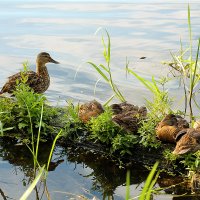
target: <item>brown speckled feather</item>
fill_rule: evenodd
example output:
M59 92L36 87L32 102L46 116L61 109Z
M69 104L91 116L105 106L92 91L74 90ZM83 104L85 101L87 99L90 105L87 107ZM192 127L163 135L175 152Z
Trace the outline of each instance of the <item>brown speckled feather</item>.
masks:
M9 77L8 76L8 80L2 88L0 92L0 94L8 92L9 93L14 93L12 92L16 89L16 85L21 83L22 81L22 77L27 77L26 84L34 90L34 92L38 93L42 93L46 91L48 88L50 84L50 79L47 68L46 68L45 64L49 62L51 62L57 64L58 64L58 62L52 59L48 53L44 52L43 52L39 54L38 53L37 60L36 72L32 71L22 72L17 73Z
M37 73L33 71L29 71L23 74L23 75L27 77L27 79L26 84L34 90L34 92L39 93L43 93L49 86L49 77L47 81L44 81L42 77L37 74ZM18 73L13 75L9 77L8 76L8 80L3 87L1 91L1 93L7 93L5 92L11 93L15 90L17 81L18 80L20 85L20 83L22 78L21 76L21 72Z
M186 131L186 133L182 135L182 137L177 141L176 146L173 152L173 154L179 155L187 153L193 153L199 150L200 150L200 131L197 129L192 128L188 128Z
M159 140L163 141L164 142L175 143L176 141L176 137L179 132L180 131L184 129L189 127L189 125L187 121L183 118L181 116L172 114L167 114L162 121L158 123L158 125L156 127L156 134Z
M132 104L125 102L118 104L113 104L110 106L114 114L112 118L113 122L114 122L121 127L126 131L132 133L137 133L138 129L140 125L140 121L146 118L147 114L147 110L146 107L142 106L143 107L136 106Z

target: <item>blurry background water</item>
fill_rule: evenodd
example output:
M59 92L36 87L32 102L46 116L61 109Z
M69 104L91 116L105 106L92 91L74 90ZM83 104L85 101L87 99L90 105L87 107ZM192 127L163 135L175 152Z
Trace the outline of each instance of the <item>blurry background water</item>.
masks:
M144 103L144 97L148 95L148 91L132 76L126 77L125 67L126 56L130 62L129 67L139 73L144 77L150 79L152 75L159 77L168 73L168 68L160 63L162 61L170 59L170 51L178 52L180 45L180 37L185 45L189 42L187 18L187 1L160 1L151 1L151 4L148 0L136 1L109 1L104 2L98 1L37 1L9 0L0 2L0 45L0 87L4 84L8 76L19 71L22 67L23 61L28 61L31 69L35 70L35 60L38 53L42 51L49 52L54 59L60 62L60 65L47 64L51 78L51 86L45 94L50 102L54 104L64 105L66 100L73 99L75 103L87 101L94 99L104 102L112 95L112 91L105 83L100 81L96 90L96 94L94 94L94 86L96 82L100 77L87 63L87 61L92 61L97 64L104 61L102 56L101 31L96 35L94 34L99 27L107 30L111 37L111 66L115 83L119 86L120 90L128 101L140 105ZM83 188L91 189L91 179L84 178L78 174L86 174L92 171L90 168L82 168L81 164L74 171L74 164L71 164L66 161L54 172L49 174L50 190L66 191L79 194L83 194ZM4 190L11 197L18 199L25 189L20 181L24 175L19 172L15 176L13 166L4 161L1 161L0 174L0 188ZM200 3L197 1L190 1L192 27L194 43L198 39L200 30ZM177 81L172 81L169 87L170 92L174 94L179 92ZM117 199L123 199L125 188L121 186L116 189ZM101 194L94 191L91 193L101 198ZM139 58L144 56L147 58L143 60ZM57 197L55 199L64 199L64 197ZM134 195L138 195L138 191L134 193ZM171 197L166 197L166 199L171 199ZM133 185L133 189L137 186Z

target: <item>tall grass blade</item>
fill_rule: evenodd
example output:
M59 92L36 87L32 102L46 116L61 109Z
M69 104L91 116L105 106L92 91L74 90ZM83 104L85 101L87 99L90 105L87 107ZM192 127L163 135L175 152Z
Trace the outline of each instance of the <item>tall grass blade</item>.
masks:
M157 168L159 163L157 162L156 162L153 167L147 178L143 189L140 196L139 200L150 200L146 198L149 197L151 193L151 185L153 188L152 183L155 181L152 181ZM148 197L147 195L148 193Z
M129 200L130 196L130 170L128 170L126 176L126 196L125 200Z
M101 64L98 66L95 64L91 62L88 62L92 67L96 69L96 70L110 86L113 91L118 99L123 102L125 102L126 101L122 94L119 90L117 86L117 85L114 84L113 80L110 66L111 54L111 43L109 34L107 30L105 30L107 38L107 42L106 44L103 34L101 40L102 40L103 48L103 54L106 64L106 66L102 64Z
M190 119L191 121L193 117L192 104L192 99L194 99L193 96L194 96L193 92L194 88L197 83L195 83L197 80L195 81L197 68L198 64L199 53L200 43L200 39L199 37L197 51L196 56L194 70L192 74L191 72L190 81L191 81L189 98L190 114ZM192 69L192 66L191 67ZM199 81L199 78L198 80Z
M45 166L43 166L39 171L38 175L36 177L32 183L21 197L20 200L26 200L31 193L34 189L37 184L41 178L42 175L44 171Z
M136 73L130 69L128 69L128 72L134 75L143 85L153 93L154 93L153 86L152 88L152 83L149 81L143 78Z
M100 77L96 82L94 88L94 94L95 96L96 92L97 85L101 79Z
M156 177L155 177L153 181L152 179L152 181L147 192L146 196L146 200L151 200L152 189L154 185L155 185L159 175L159 171L156 175Z
M190 59L192 62L192 35L191 22L190 8L190 6L188 3L188 25L189 33L190 47Z
M88 62L88 64L92 65L96 70L104 79L106 82L109 82L109 79L107 77L98 66L91 62Z
M40 136L42 124L43 112L43 108L44 110L43 106L44 108L43 103L41 109L41 114L40 119L38 133L37 140L35 152L36 156L35 154L36 161L38 157L39 144L40 140Z
M104 104L104 106L107 106L112 100L116 95L115 94L111 96Z
M55 138L52 145L48 160L47 167L46 168L48 172L50 161L51 163L51 160L55 146L57 139L61 136L62 132L62 128Z

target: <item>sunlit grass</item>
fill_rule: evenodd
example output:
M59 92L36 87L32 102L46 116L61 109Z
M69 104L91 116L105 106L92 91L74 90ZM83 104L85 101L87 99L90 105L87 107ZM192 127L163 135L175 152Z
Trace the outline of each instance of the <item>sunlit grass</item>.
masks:
M103 35L102 36L102 42L104 50L103 51L103 56L106 63L105 65L103 64L101 64L97 65L90 61L88 62L108 84L111 88L113 91L115 95L120 101L124 102L125 100L124 96L122 94L115 83L114 83L111 70L111 45L110 36L106 29L105 31L106 35L107 42L106 44L105 39Z

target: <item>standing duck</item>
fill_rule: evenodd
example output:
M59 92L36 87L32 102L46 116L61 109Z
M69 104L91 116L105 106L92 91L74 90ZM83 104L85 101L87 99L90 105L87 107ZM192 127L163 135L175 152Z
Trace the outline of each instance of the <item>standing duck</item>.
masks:
M51 57L48 53L44 52L42 52L38 54L36 62L36 72L32 71L22 72L17 73L9 77L8 76L8 80L2 88L0 92L0 94L6 93L13 93L14 89L15 90L17 82L17 80L20 82L22 79L22 75L27 78L26 84L31 88L37 93L44 93L48 88L50 84L50 79L47 68L45 64L50 62L51 63L59 64L59 62L58 62L51 58Z
M159 140L163 141L164 142L175 143L176 141L176 136L179 132L180 131L184 129L189 128L189 123L183 118L179 115L169 114L164 117L164 118L156 127L156 134Z

